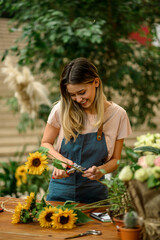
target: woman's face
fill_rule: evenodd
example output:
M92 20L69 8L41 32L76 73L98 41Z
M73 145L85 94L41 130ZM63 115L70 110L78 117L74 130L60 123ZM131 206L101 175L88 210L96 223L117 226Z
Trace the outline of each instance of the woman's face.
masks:
M67 86L67 90L71 97L73 101L76 101L78 103L84 108L86 112L92 112L92 106L95 98L96 90L96 89L99 85L99 79L97 78L96 77L92 83L84 84L68 84Z

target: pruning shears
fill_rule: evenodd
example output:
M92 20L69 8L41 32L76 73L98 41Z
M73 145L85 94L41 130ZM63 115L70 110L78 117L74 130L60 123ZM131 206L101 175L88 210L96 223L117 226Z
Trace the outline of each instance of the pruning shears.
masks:
M69 169L65 172L68 174L74 173L76 171L77 172L81 172L87 170L87 168L82 167L82 166L75 163L74 163L72 167L70 169L66 168Z
M87 168L82 167L82 166L75 163L71 166L73 167L68 166L66 170L66 173L69 175L75 172L81 172L87 170ZM54 179L53 175L52 178L53 179Z

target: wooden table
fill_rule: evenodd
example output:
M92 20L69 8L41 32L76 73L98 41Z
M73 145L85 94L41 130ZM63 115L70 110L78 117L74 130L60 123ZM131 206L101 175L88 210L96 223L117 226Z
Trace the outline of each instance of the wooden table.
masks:
M95 235L84 236L80 238L76 239L88 240L92 238L94 240L119 240L120 238L116 229L115 225L112 223L103 223L97 220L92 221L76 227L70 230L57 230L50 228L49 229L40 227L38 222L37 224L37 222L26 224L18 223L20 224L13 224L12 225L11 220L13 213L7 211L1 212L0 213L0 240L11 240L9 239L21 240L25 239L30 240L30 239L35 240L48 240L52 239L57 240L64 240L66 236L67 237L87 231L93 229L102 231L102 235L97 236ZM13 211L18 202L24 203L24 199L9 198L5 198L1 197L0 200L0 204L5 201L5 206L7 210L9 210ZM55 206L56 206L57 202L51 202Z

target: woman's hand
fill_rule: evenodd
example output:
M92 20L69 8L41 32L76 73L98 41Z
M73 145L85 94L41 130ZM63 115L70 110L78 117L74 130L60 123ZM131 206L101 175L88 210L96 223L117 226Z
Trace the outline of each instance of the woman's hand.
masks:
M100 171L98 167L94 166L90 167L92 168L87 169L84 173L84 174L81 175L84 177L86 177L92 180L99 180L104 174Z
M54 167L53 176L52 174L52 179L58 179L65 178L69 177L69 174L66 173L66 171L58 169ZM62 163L62 165L64 168L68 168L67 167L68 164L73 165L73 162L70 160L65 158L61 160L64 162L66 162L66 164Z

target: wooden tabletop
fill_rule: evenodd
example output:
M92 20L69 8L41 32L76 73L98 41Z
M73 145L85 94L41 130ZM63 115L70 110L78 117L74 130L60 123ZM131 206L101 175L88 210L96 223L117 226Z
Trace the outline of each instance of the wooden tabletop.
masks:
M120 240L120 238L115 226L113 223L104 223L94 219L92 221L68 230L57 230L49 228L50 229L40 227L39 223L35 222L27 224L23 224L21 223L17 224L13 224L12 225L11 220L13 213L14 208L17 206L18 202L24 203L22 202L26 200L24 199L10 198L6 198L0 197L0 204L5 201L5 205L4 205L7 210L11 211L13 212L3 211L5 212L0 212L0 240L8 240L12 239L17 240L21 240L25 239L30 240L30 239L35 240L47 240L51 239L58 240L63 240L67 237L73 236L73 235L85 232L93 229L102 231L102 235L97 236L95 235L84 236L76 239L88 240L92 238L94 240ZM57 202L51 202L55 206L56 206Z

